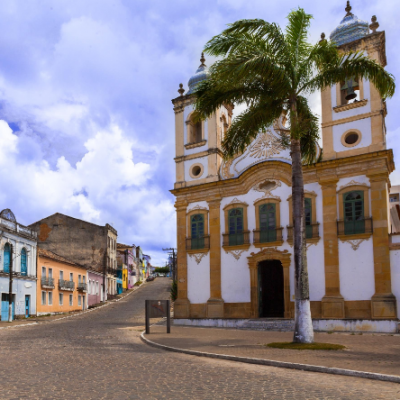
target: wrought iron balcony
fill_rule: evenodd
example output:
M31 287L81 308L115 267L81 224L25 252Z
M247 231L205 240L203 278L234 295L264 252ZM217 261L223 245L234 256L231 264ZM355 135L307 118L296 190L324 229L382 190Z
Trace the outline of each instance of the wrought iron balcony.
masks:
M315 223L315 224L306 225L306 239L319 238L319 223ZM287 241L293 241L293 226L287 226L288 235L287 239L289 240Z
M278 227L278 228L263 230L253 230L253 234L254 236L253 240L254 244L263 243L273 242L277 242L282 241L282 232L283 228L282 227Z
M82 291L86 292L87 290L87 284L82 282L83 283L78 283L77 289L78 291Z
M54 289L54 279L50 277L49 278L43 277L41 279L41 287L44 288L50 289Z
M205 235L207 236L203 236L195 238L186 238L186 250L192 250L209 249L210 247L210 235Z
M373 230L373 222L372 217L362 218L358 218L354 220L337 220L337 231L338 235L345 235L368 234L372 234Z
M243 231L243 232L231 234L223 234L223 246L237 246L239 245L250 244L250 231Z
M63 280L60 279L59 282L59 288L60 290L64 290L73 291L75 288L75 283L73 281Z

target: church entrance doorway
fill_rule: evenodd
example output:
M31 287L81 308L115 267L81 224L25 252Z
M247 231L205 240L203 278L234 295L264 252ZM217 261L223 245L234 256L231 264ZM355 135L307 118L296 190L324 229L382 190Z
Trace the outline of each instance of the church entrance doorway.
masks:
M258 268L259 314L259 318L284 318L284 276L282 264L279 260L265 260L258 263Z

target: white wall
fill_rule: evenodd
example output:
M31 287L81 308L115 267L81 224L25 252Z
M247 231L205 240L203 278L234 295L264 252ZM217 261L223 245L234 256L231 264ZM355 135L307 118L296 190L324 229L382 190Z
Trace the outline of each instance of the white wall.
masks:
M370 118L365 118L360 120L355 121L333 126L333 140L334 150L337 152L351 150L364 147L370 146L372 141L371 128L371 122ZM360 143L353 147L349 147L343 146L341 142L341 138L344 133L351 129L356 129L361 132L362 136ZM359 110L358 109L354 109L349 111Z
M207 177L208 175L208 160L207 155L203 157L190 160L184 161L185 179L185 181L194 181L198 179L203 179ZM194 164L202 164L203 168L203 173L195 179L190 176L189 172L191 168Z
M209 300L210 296L210 253L205 254L198 265L194 257L187 256L187 276L188 298L192 304L205 303Z
M391 272L392 292L396 297L397 301L397 316L400 320L400 250L391 250L390 253Z

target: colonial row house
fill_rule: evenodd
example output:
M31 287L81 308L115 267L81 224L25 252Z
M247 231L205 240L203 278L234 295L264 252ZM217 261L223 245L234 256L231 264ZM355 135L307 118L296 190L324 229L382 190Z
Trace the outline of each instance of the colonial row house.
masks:
M227 161L223 161L221 143L232 120L233 107L227 104L217 109L209 119L198 123L193 117L194 90L198 83L208 78L209 72L203 56L200 67L189 81L187 93L180 84L180 96L172 100L175 114L176 152L176 181L172 193L176 196L178 256L178 298L175 304L175 318L186 324L200 324L202 319L216 319L294 318L294 276L291 186L291 160L289 149L282 147L280 134L289 134L284 115L265 131L260 132L242 153ZM390 174L394 171L393 152L386 147L386 103L368 80L354 77L350 86L344 81L321 92L323 161L304 167L306 236L312 319L330 322L330 329L342 329L357 319L364 329L395 331L400 313L400 236L389 232L389 206ZM329 37L337 43L340 51L359 50L386 67L385 31L378 31L375 19L370 26L349 11Z
M36 283L37 279L36 270L37 244L37 236L36 232L25 226L18 223L14 214L10 209L3 209L0 214L0 282L1 304L1 321L8 321L9 311L10 278L12 282L11 288L12 296L12 319L22 317L28 317L31 315L36 315Z
M88 306L87 291L88 272L86 268L52 252L38 247L38 277L37 296L38 300L37 309L37 315L62 313L74 311L85 310Z
M87 269L88 273L87 280L87 299L89 307L102 301L109 299L117 294L117 231L109 224L102 226L78 219L59 213L55 213L28 226L37 233L39 247Z

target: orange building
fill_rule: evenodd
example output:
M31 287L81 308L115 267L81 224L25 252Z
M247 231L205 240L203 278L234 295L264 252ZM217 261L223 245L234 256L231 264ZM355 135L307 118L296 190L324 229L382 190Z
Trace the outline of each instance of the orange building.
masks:
M60 313L81 310L87 308L87 269L50 251L38 248L37 279L38 277L37 292L37 315Z

